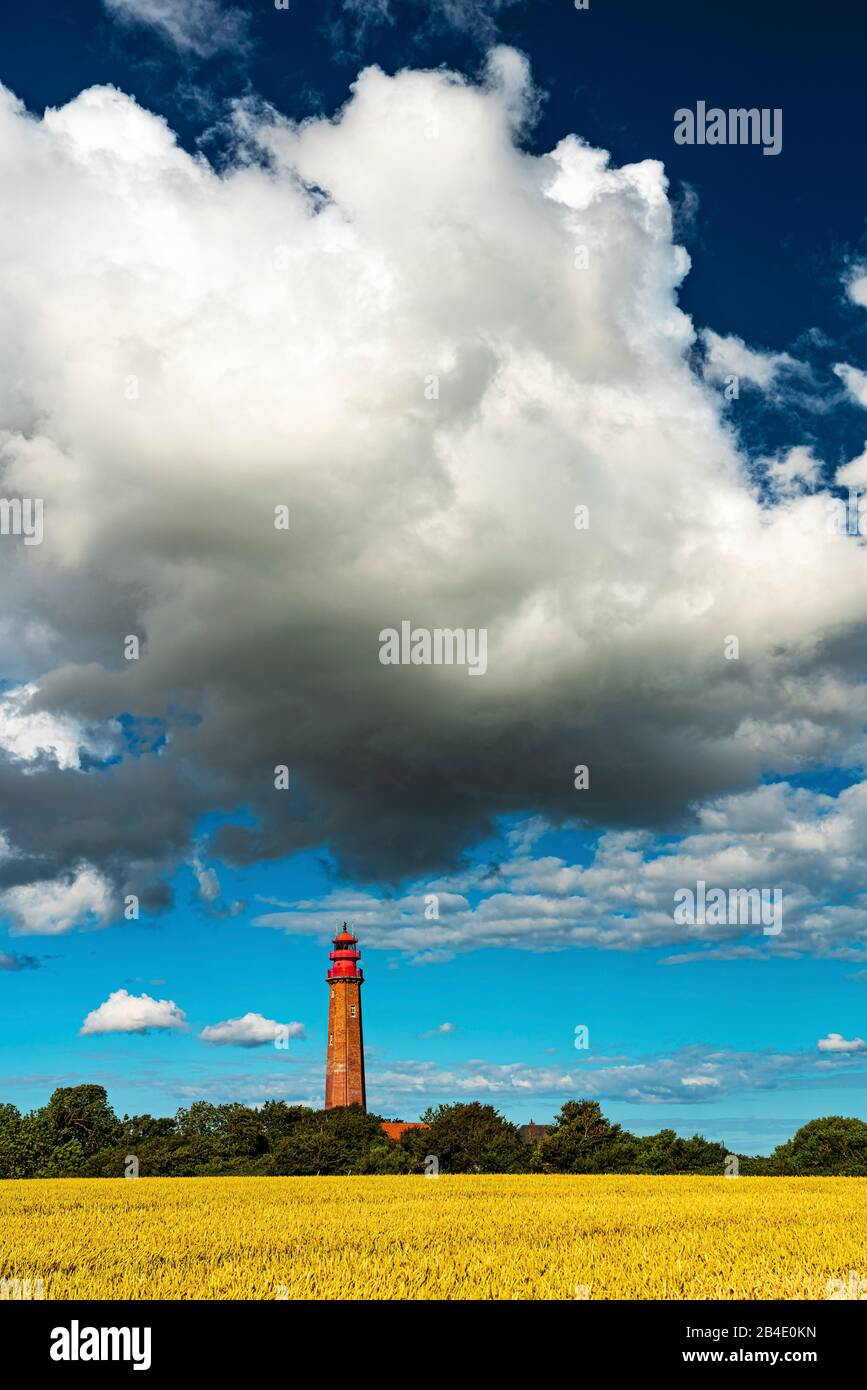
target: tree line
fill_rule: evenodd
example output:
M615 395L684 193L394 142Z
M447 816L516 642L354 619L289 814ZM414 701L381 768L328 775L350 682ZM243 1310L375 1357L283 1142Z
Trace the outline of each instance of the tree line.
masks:
M145 1114L117 1118L101 1085L83 1085L56 1089L45 1106L22 1115L12 1104L0 1104L0 1178L261 1175L318 1175L460 1173L819 1175L867 1176L867 1125L859 1119L833 1116L812 1120L766 1158L737 1154L697 1134L683 1139L670 1129L639 1137L607 1119L596 1101L567 1100L543 1137L529 1143L493 1106L476 1102L439 1105L421 1117L428 1128L408 1130L395 1142L382 1132L382 1118L356 1106L323 1111L273 1100L253 1109L238 1103L216 1105L200 1100L164 1119Z

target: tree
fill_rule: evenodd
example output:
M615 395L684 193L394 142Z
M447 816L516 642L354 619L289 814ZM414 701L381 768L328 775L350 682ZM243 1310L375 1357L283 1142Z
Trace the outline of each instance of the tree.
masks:
M309 1111L291 1127L290 1133L277 1139L272 1149L276 1173L283 1174L344 1176L362 1171L362 1166L371 1147L382 1141L381 1119L356 1105L320 1111Z
M175 1120L170 1117L156 1118L148 1114L138 1116L124 1116L121 1127L120 1146L142 1145L167 1138L175 1132Z
M381 1118L355 1106L318 1111L276 1100L255 1108L236 1103L195 1102L172 1118L141 1114L116 1119L103 1086L82 1085L56 1089L45 1106L22 1116L14 1105L0 1103L0 1179L70 1176L117 1177L124 1173L128 1156L136 1156L141 1176L172 1176L268 1174L329 1175L422 1173L433 1155L442 1173L587 1173L724 1174L727 1148L698 1134L683 1139L670 1127L640 1139L608 1120L595 1100L566 1101L545 1138L537 1145L524 1145L516 1128L491 1106L475 1102L435 1106L423 1116L426 1127L406 1130L396 1144L383 1135ZM804 1125L769 1157L736 1156L742 1175L867 1175L867 1122L849 1117L827 1116Z
M48 1151L55 1152L73 1141L78 1144L84 1157L90 1156L105 1148L113 1147L121 1136L121 1125L109 1104L106 1089L97 1085L81 1085L73 1087L56 1089L44 1109L35 1113L33 1119L47 1141Z
M37 1164L37 1153L30 1127L13 1104L1 1104L0 1109L0 1178L22 1178L34 1176Z
M679 1142L676 1132L669 1128L637 1140L636 1161L637 1170L642 1173L655 1174L672 1174L677 1172L677 1149Z
M620 1125L609 1122L596 1101L566 1101L538 1149L535 1162L542 1172L593 1173L630 1171L635 1164L638 1146L635 1136L623 1131Z
M441 1105L427 1111L421 1118L430 1128L409 1130L402 1135L400 1143L412 1155L414 1171L422 1171L425 1157L432 1155L437 1158L441 1173L464 1173L471 1172L500 1173L525 1171L528 1163L527 1151L515 1126L509 1122L490 1105L472 1102Z
M682 1173L724 1174L728 1151L725 1145L705 1139L702 1135L694 1134L690 1139L679 1139L677 1154L678 1166L677 1171Z
M196 1101L187 1109L182 1108L178 1110L175 1120L175 1131L182 1136L210 1136L219 1132L223 1123L222 1108L205 1101Z
M255 1156L266 1152L268 1148L267 1138L263 1130L259 1112L238 1104L222 1106L222 1124L218 1134L219 1144L221 1151L232 1157Z
M728 1151L723 1145L709 1141L697 1134L688 1139L680 1138L673 1129L664 1129L658 1133L636 1140L636 1170L641 1173L654 1173L665 1174L686 1173L723 1174Z
M358 1173L373 1175L401 1175L411 1173L415 1167L414 1157L410 1150L398 1142L392 1141L383 1134L380 1140L370 1145L359 1162Z
M832 1175L867 1176L867 1124L854 1117L828 1116L810 1122L799 1129L791 1140L775 1149L770 1161L772 1171L796 1175Z
M76 1177L82 1174L87 1160L81 1143L76 1139L69 1139L56 1147L41 1164L37 1173L38 1177Z
M266 1101L258 1112L263 1131L270 1141L291 1133L294 1127L312 1113L310 1108L300 1105L289 1106L286 1101Z

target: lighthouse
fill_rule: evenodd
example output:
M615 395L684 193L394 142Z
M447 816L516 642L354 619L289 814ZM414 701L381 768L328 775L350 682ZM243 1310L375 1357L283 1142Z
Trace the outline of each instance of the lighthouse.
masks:
M361 986L364 980L356 938L344 922L342 931L332 939L334 948L330 953L331 966L326 977L329 988L329 1006L325 1109L357 1105L366 1109L366 1094L361 1010Z

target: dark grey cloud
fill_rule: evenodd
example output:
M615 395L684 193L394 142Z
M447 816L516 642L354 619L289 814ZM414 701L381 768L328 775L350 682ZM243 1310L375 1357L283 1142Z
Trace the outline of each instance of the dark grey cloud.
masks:
M15 972L39 968L42 963L40 959L34 956L13 952L0 951L0 972Z
M64 931L78 910L93 921L134 892L150 911L167 901L166 874L194 848L203 812L229 815L204 852L241 866L327 843L343 870L375 884L416 878L451 866L506 813L541 813L554 822L684 829L694 804L818 762L858 763L864 754L867 554L827 526L827 498L797 481L774 506L760 503L724 419L719 393L689 369L694 329L675 301L689 259L674 243L664 173L654 160L620 170L573 137L541 159L520 154L513 139L535 98L519 54L497 48L479 85L445 73L365 71L341 119L293 127L258 107L237 106L238 149L268 154L218 174L177 148L165 124L113 89L93 89L36 124L3 93L0 116L9 209L2 258L7 328L0 349L0 484L5 495L45 498L44 544L1 538L5 602L0 649L11 687L0 698L0 885L25 917ZM380 664L380 632L401 624L488 632L487 670ZM575 790L575 766L589 766L590 788ZM278 766L289 767L289 791L274 789ZM278 506L289 506L289 531L274 526ZM140 640L139 660L124 659L128 637ZM589 528L575 529L577 505L589 508Z

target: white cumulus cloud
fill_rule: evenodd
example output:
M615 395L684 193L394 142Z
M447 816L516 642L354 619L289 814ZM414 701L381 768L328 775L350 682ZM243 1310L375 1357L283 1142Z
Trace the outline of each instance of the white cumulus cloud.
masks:
M833 371L842 381L850 396L860 405L867 408L867 374L850 364L840 363L834 365Z
M859 1037L847 1041L840 1033L830 1032L827 1037L818 1041L817 1045L820 1051L828 1052L851 1053L867 1050L867 1044Z
M242 1016L205 1027L199 1036L201 1040L212 1045L234 1045L248 1048L259 1047L280 1040L305 1037L304 1025L297 1022L283 1024L267 1019L258 1013L249 1012Z
M721 336L708 328L701 333L706 353L703 369L707 379L717 383L732 375L749 382L766 391L770 389L782 371L802 370L801 364L785 352L766 352L750 348L736 335Z
M863 266L855 269L848 280L847 285L847 293L852 302L867 309L867 275Z
M111 913L113 903L110 883L92 866L82 864L72 874L57 879L19 884L0 894L0 913L8 917L12 935L61 935L77 927L105 925Z
M446 960L457 953L481 948L512 947L547 951L581 946L625 950L682 943L694 949L667 958L674 965L724 958L766 959L769 953L823 955L858 961L867 959L867 781L859 781L834 796L779 783L707 803L697 811L694 828L678 838L658 837L646 832L610 831L599 836L583 864L538 852L539 823L534 819L528 837L516 826L511 836L516 851L496 863L415 884L404 894L381 901L371 893L335 891L318 902L277 903L254 919L254 925L325 938L337 912L348 911L364 948L398 950L418 964ZM726 892L755 889L781 893L782 931L767 937L760 922L744 922L737 914L717 924L696 925L675 920L675 894L684 887L695 891L698 880ZM430 893L437 895L440 916L428 921L425 908ZM829 687L824 696L830 707L839 694ZM531 838L536 852L524 849Z
M121 988L111 993L107 1000L87 1015L79 1032L81 1036L114 1033L128 1033L145 1034L151 1031L184 1029L186 1015L172 1000L157 1000L145 994L138 996L130 995L126 989Z
M95 736L75 718L38 709L33 705L39 690L34 683L0 693L0 748L12 758L24 762L33 762L42 757L49 757L62 769L79 769L84 752L103 758L114 750L116 729Z

